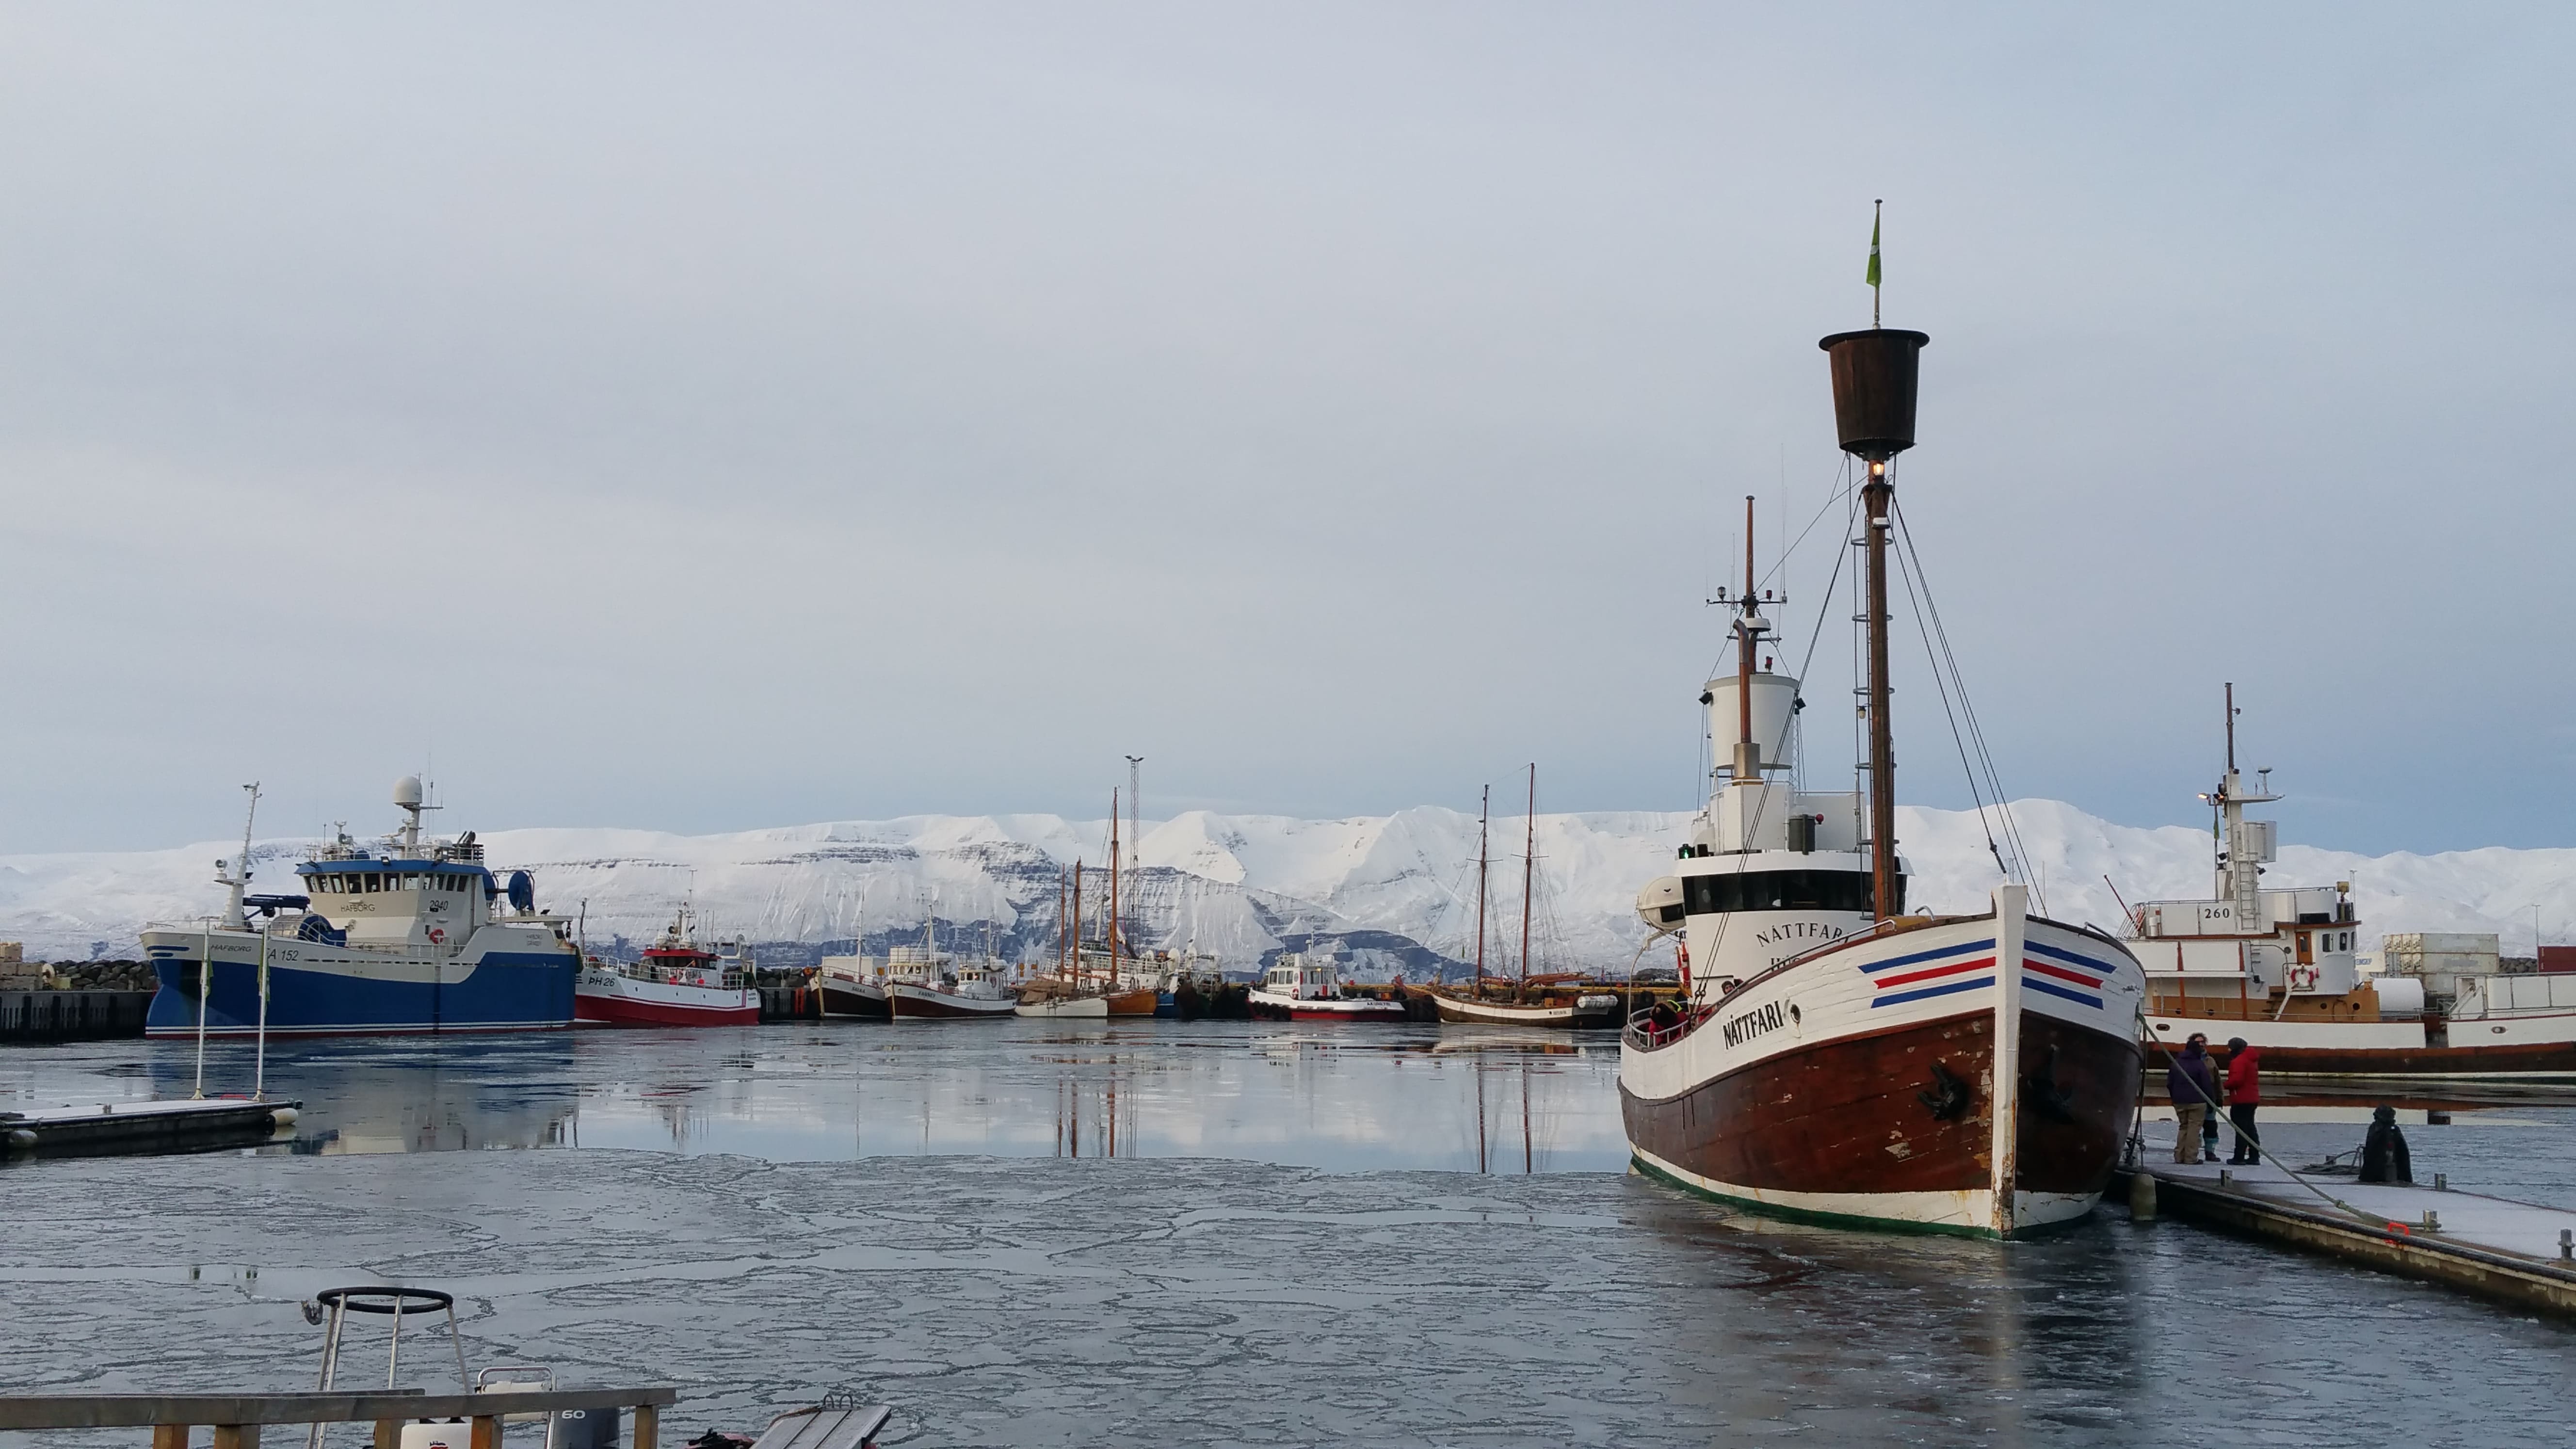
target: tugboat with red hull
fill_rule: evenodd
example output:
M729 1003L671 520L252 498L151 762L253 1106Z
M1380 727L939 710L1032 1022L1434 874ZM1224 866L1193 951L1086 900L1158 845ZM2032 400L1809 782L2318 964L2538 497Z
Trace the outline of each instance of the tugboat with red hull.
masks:
M1623 1036L1620 1078L1624 1122L1636 1165L1653 1176L1756 1211L1820 1221L2008 1238L2084 1215L2100 1200L2134 1119L2142 1067L2137 1022L2145 975L2129 951L2108 935L2030 915L2023 884L1996 887L1990 912L1967 916L1904 915L1904 869L1896 851L1888 673L1887 559L1895 520L1890 460L1912 444L1920 332L1876 329L1827 337L1841 444L1868 468L1860 495L1867 651L1868 795L1803 793L1788 774L1799 680L1755 665L1769 626L1750 566L1735 610L1736 672L1707 684L1712 738L1734 740L1732 761L1682 852L1679 870L1642 890L1638 909L1658 935L1682 935L1689 972L1681 1001L1632 1018Z

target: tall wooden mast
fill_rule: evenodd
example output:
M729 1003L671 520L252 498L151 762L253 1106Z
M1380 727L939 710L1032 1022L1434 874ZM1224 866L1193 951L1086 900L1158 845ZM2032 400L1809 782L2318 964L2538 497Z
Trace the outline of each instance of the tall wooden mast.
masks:
M1119 899L1119 848L1118 791L1113 787L1111 819L1109 909L1108 932L1108 979L1114 987L1119 969L1120 904Z
M1892 739L1888 590L1886 577L1893 487L1887 476L1886 459L1869 460L1869 481L1864 485L1867 688L1866 702L1869 730L1869 783L1874 914L1882 921L1901 912L1896 849L1894 765Z
M1490 812L1490 785L1484 787L1480 815L1479 858L1477 889L1476 942L1475 966L1476 970L1476 995L1482 999L1485 974L1486 912L1488 868L1488 843Z
M1897 852L1889 661L1888 569L1893 493L1889 460L1913 445L1920 350L1930 339L1922 332L1874 327L1866 331L1835 334L1819 341L1829 356L1840 446L1868 466L1862 493L1867 683L1864 702L1869 726L1869 827L1875 916L1884 921L1901 913L1903 906Z
M1525 852L1524 905L1521 938L1519 982L1514 993L1516 1002L1525 996L1528 976L1532 900L1531 894L1534 877L1535 769L1534 762L1529 765L1528 813L1525 818Z

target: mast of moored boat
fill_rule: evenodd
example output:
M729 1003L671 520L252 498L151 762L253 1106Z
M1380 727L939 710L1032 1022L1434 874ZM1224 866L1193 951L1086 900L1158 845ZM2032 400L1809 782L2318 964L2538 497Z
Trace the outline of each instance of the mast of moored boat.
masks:
M1072 978L1078 986L1082 978L1083 968L1080 956L1082 942L1081 934L1080 910L1082 899L1084 862L1078 858L1073 874L1072 911Z
M1734 756L1733 783L1739 785L1761 782L1759 747L1753 734L1752 699L1753 658L1757 642L1755 626L1754 496L1746 496L1745 555L1745 580L1735 627L1738 646L1738 672L1739 738Z
M1898 915L1892 724L1889 711L1890 685L1887 567L1893 491L1885 456L1867 458L1868 480L1864 487L1867 684L1866 706L1869 726L1869 782L1874 915L1882 921Z
M1489 854L1490 784L1483 788L1480 812L1479 860L1475 964L1476 974L1475 997L1482 1000L1485 975L1486 909Z
M1525 817L1525 843L1524 906L1521 933L1519 976L1514 995L1516 1003L1526 998L1530 945L1531 911L1531 896L1534 879L1535 768L1533 761L1529 766L1528 808Z
M1107 946L1108 952L1106 987L1111 990L1117 989L1117 977L1120 967L1119 944L1120 928L1119 822L1118 818L1119 794L1113 787L1110 849L1111 865Z

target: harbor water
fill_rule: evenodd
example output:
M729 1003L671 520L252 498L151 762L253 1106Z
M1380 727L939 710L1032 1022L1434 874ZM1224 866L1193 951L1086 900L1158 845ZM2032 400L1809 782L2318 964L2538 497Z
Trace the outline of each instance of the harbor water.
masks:
M1625 1172L1612 1039L1397 1027L1007 1021L947 1026L822 1023L722 1030L274 1044L267 1086L307 1104L291 1134L262 1149L197 1156L26 1162L1 1170L0 1375L15 1390L309 1388L321 1341L294 1305L328 1285L396 1281L458 1292L472 1363L551 1363L565 1383L679 1383L666 1444L846 1388L897 1407L891 1442L922 1445L1194 1444L1701 1445L1787 1438L1853 1444L2569 1444L2576 1330L2419 1284L2169 1221L2140 1226L2109 1209L2054 1237L2009 1244L1806 1228L1745 1218ZM2407 1114L2419 1180L2576 1207L2576 1108L2448 1103ZM124 1041L0 1053L0 1104L188 1094L196 1079L193 1043ZM2357 1147L2368 1102L2281 1104L2269 1137L2293 1161ZM249 1047L219 1043L206 1053L209 1092L248 1088ZM437 1389L446 1350L434 1332L406 1348L404 1382ZM55 1435L59 1443L131 1443L111 1433Z

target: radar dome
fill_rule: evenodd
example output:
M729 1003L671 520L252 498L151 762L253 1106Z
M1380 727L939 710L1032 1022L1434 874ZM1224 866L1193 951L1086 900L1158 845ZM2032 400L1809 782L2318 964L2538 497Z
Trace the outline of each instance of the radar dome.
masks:
M398 780L393 789L393 802L399 807L416 807L422 804L424 797L422 783L418 777L406 775Z

